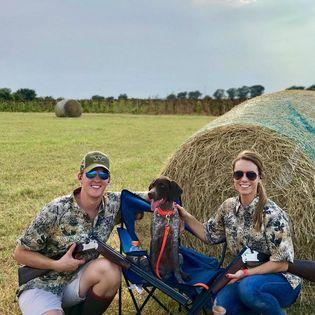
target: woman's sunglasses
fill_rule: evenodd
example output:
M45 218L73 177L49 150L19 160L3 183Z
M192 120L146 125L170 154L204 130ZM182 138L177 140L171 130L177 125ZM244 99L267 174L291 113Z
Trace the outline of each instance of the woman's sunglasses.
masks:
M255 172L251 171L246 172L240 171L235 171L233 174L234 179L237 180L241 179L244 175L245 173L245 176L249 179L247 180L254 181L257 177L258 176Z
M88 179L92 179L96 177L98 175L101 180L107 180L109 178L109 174L108 172L92 170L90 171L85 173L85 174Z

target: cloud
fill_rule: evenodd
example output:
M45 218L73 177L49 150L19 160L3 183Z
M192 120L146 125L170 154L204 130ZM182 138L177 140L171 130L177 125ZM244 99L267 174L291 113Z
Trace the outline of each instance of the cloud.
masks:
M231 4L248 4L256 2L258 0L192 0L193 3L197 5L204 5L217 4L221 3L222 4L230 3Z
M247 4L252 3L257 1L255 0L239 0L240 3Z

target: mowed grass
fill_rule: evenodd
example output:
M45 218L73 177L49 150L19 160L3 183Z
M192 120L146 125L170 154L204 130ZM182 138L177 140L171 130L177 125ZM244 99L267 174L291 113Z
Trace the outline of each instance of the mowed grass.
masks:
M67 118L58 118L52 113L0 113L0 267L0 315L20 314L18 306L15 302L15 291L17 287L17 265L12 256L15 245L15 241L43 205L58 196L67 194L77 187L78 183L76 177L82 156L89 150L102 150L110 156L112 164L112 182L110 190L119 191L124 188L136 191L146 190L149 183L158 174L167 160L181 143L213 118L205 116L161 116L106 114L85 114L80 118L71 119ZM123 314L136 314L129 298L126 293L127 289L124 283L124 303ZM151 303L144 313L166 314L163 310L155 303ZM312 309L303 310L295 308L289 310L287 314L312 314ZM149 228L148 221L143 221L140 227L144 235L149 235ZM115 232L109 241L112 246L118 248L118 241ZM117 298L107 313L117 314ZM176 306L161 294L162 299L169 303L176 314Z
M17 287L17 266L12 257L16 239L22 232L42 206L57 196L67 194L77 187L78 183L76 177L82 156L89 150L101 150L108 154L112 163L112 182L110 190L119 191L124 188L136 191L146 190L149 183L160 171L167 159L185 139L213 118L202 116L144 116L112 114L85 114L80 118L71 119L67 118L58 118L52 113L0 113L0 246L0 314L20 314L18 307L14 301L15 291ZM110 241L118 248L118 241L114 238ZM130 315L133 309L130 304Z

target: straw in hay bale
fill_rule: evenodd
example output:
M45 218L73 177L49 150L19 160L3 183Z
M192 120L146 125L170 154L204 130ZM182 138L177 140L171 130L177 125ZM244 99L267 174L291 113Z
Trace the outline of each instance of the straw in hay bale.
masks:
M55 107L55 113L57 117L80 117L82 113L82 107L80 103L78 101L74 100L65 99L58 102Z
M229 112L208 124L184 143L180 147L169 160L162 173L178 181L184 190L183 199L184 207L203 222L215 214L218 207L225 199L236 194L232 187L232 172L231 165L232 161L241 150L249 149L258 152L263 158L266 170L266 180L265 184L268 196L289 214L293 223L295 253L297 258L315 259L315 221L314 200L315 190L314 186L315 136L314 128L315 108L315 92L309 91L284 91L262 96L247 101L237 106ZM193 237L187 236L185 240L188 244L211 255L218 255L217 246L211 246L201 243Z

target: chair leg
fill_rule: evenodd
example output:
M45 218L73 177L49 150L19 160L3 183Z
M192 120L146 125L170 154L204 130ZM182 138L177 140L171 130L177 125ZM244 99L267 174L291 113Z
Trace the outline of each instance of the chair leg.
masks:
M154 295L153 294L156 289L157 288L153 288L150 292L149 290L145 288L145 289L149 294L150 295L146 298L149 299L151 297L166 311L169 313L170 313L170 311L158 298Z
M120 284L118 295L119 293L118 298L118 315L122 315L122 287Z
M140 310L137 302L133 292L132 293L132 289L130 289L130 283L126 277L124 275L125 282L127 286L128 290L133 302L134 306L138 315L138 312L140 315L141 311Z

